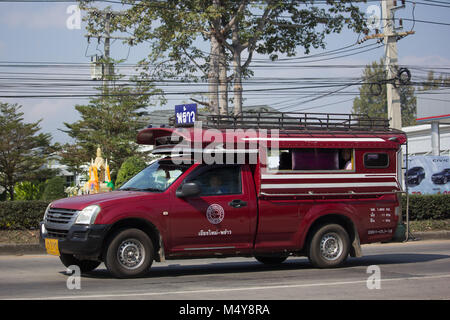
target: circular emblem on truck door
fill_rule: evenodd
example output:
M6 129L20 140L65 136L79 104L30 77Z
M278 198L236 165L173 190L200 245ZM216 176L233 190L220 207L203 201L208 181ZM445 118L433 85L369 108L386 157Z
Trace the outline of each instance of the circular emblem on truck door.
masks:
M208 220L211 224L218 224L222 222L224 218L225 213L223 207L217 204L213 204L209 206L206 212L206 216Z

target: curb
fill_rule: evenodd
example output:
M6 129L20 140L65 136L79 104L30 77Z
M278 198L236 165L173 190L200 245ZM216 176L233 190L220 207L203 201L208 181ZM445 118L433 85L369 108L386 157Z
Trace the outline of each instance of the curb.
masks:
M416 232L410 233L409 240L417 241L418 240L441 240L450 239L450 231L431 231L429 232Z
M45 254L46 250L39 244L0 244L0 255L20 255L41 254ZM415 232L410 234L408 241L434 240L450 240L450 231L433 231L431 232Z
M0 244L0 255L18 255L39 254L44 254L46 253L45 248L38 244Z

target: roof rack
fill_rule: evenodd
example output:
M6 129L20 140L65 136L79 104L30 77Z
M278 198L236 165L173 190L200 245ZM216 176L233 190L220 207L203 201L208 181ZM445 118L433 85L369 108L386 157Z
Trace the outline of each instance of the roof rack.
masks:
M277 112L255 111L257 112L244 112L236 116L228 115L197 114L197 121L202 121L202 126L207 128L224 129L278 129L282 130L323 131L362 131L364 132L371 131L383 132L396 130L389 128L389 120L382 118L373 118L366 115L356 114L322 113ZM174 118L172 118L170 124L174 126Z

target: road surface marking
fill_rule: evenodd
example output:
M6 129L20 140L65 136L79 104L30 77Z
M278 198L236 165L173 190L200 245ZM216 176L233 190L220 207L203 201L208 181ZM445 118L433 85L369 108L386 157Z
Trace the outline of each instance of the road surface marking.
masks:
M367 284L367 279L363 280L347 281L342 281L323 283L299 284L285 285L267 286L245 287L218 289L185 290L181 291L153 292L129 292L110 294L73 295L44 297L36 298L11 298L6 300L18 300L22 299L31 300L51 300L74 299L86 299L97 298L102 299L107 298L130 297L155 296L164 295L190 294L213 293L241 291L263 290L272 289L282 289L312 287L334 286L358 284ZM381 279L380 282L390 282L406 280L418 280L437 279L450 278L450 274L442 274L444 275L426 276L418 276L399 278Z

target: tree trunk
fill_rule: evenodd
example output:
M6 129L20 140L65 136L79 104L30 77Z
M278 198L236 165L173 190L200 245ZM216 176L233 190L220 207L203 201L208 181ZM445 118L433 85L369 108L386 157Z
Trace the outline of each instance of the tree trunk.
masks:
M14 201L14 186L10 186L7 190L8 194L9 192L10 197L10 201Z
M227 87L227 83L224 84L223 80L226 79L226 60L224 57L224 50L222 41L219 36L218 32L220 32L221 21L221 17L216 17L212 22L213 27L211 31L211 41L215 48L214 52L212 52L210 59L215 61L216 81L216 86L214 89L216 94L217 100L217 110L213 110L215 114L227 114L228 106ZM221 12L220 11L222 5L220 0L213 0L213 5L217 12Z
M213 112L215 114L219 114L219 99L218 94L219 72L219 61L220 47L215 35L211 32L211 49L208 78L209 92L209 106L210 112Z
M234 116L239 116L242 112L242 77L241 54L242 51L238 31L238 27L236 22L232 27L232 39L233 55L234 83L234 87L233 91L234 97L234 108L233 112Z
M219 93L220 101L220 114L223 115L227 115L228 113L228 90L227 67L227 61L225 53L225 49L223 45L220 48L219 74L219 89L220 95Z

